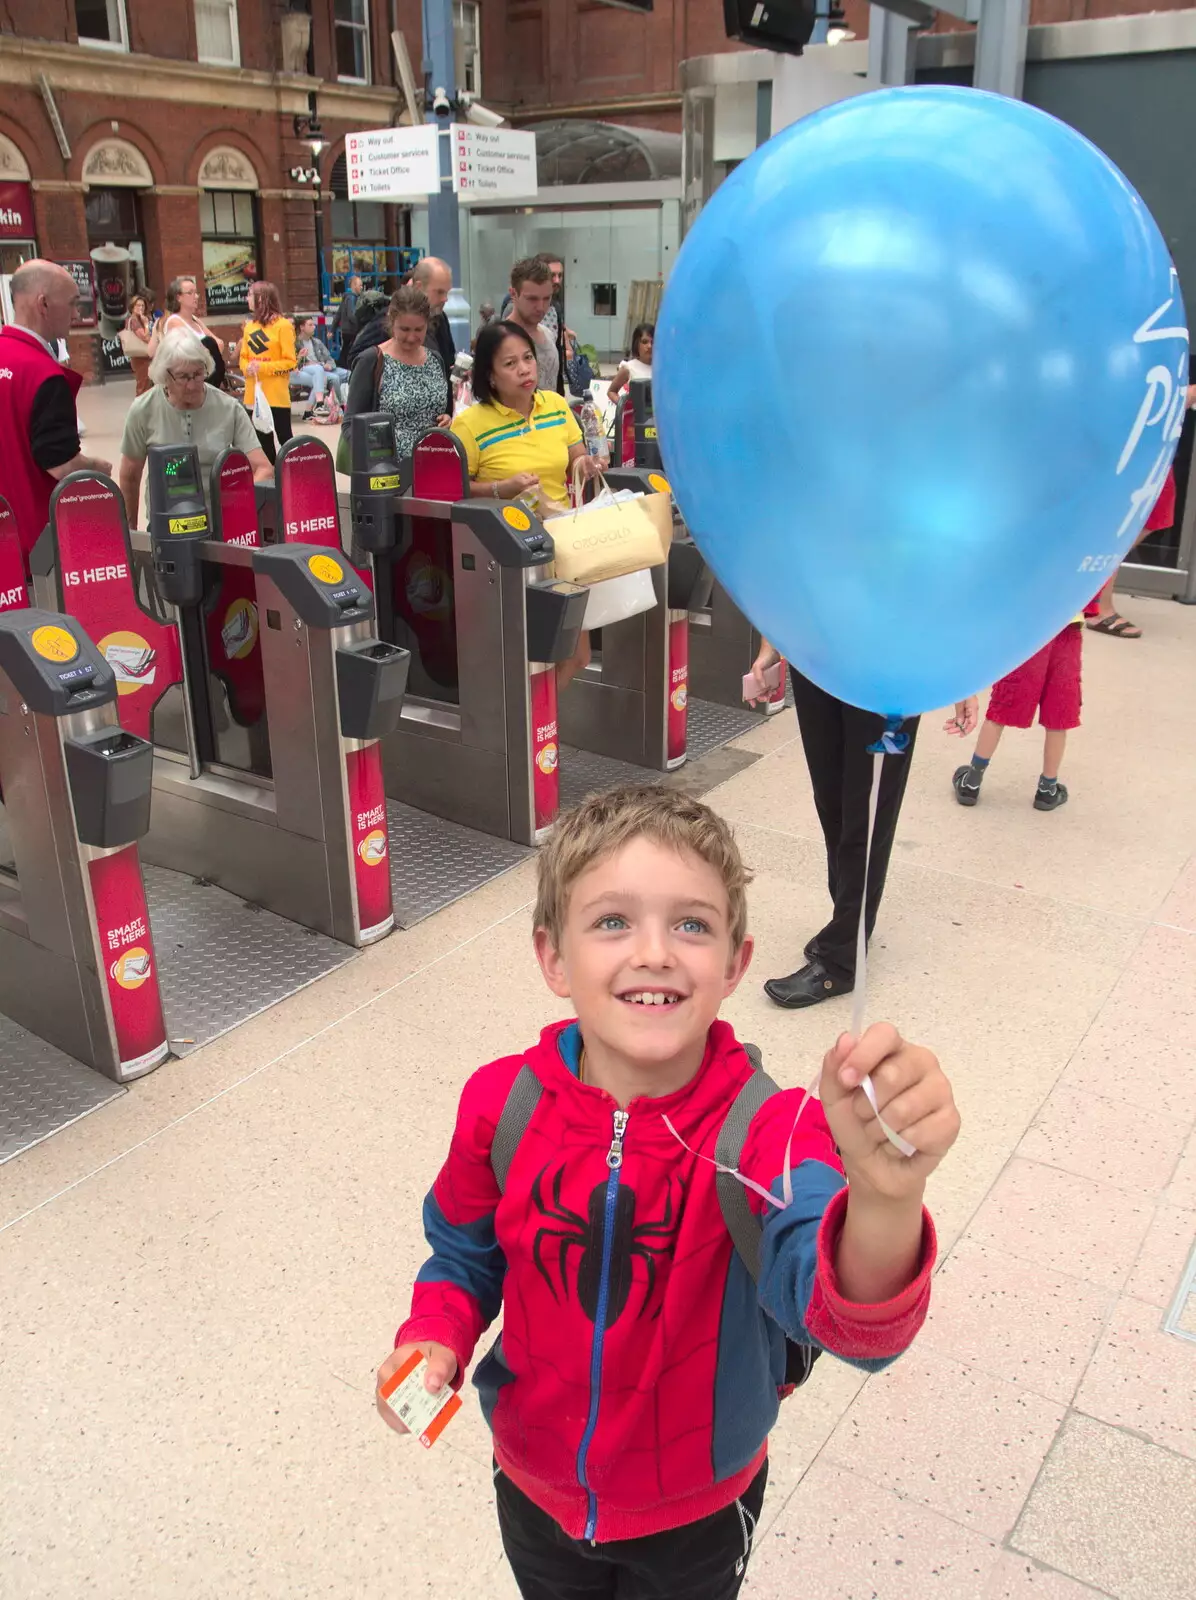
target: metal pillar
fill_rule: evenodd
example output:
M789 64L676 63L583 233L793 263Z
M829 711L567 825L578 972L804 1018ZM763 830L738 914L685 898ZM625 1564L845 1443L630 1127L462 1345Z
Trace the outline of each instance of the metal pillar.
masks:
M908 84L914 82L917 35L915 19L875 3L869 7L868 61L868 82L877 88Z
M874 0L869 9L868 82L876 88L915 82L917 32L931 26L939 10L976 24L974 87L1016 98L1022 98L1030 0L937 0L933 7L918 0Z
M422 0L425 84L428 90L426 120L439 128L441 191L428 197L429 254L444 260L451 270L453 285L460 285L461 277L458 198L452 187L451 140L448 129L457 94L452 0ZM432 91L443 88L450 105L438 116L432 106Z
M982 0L977 27L976 50L973 87L1016 98L1022 98L1030 0Z

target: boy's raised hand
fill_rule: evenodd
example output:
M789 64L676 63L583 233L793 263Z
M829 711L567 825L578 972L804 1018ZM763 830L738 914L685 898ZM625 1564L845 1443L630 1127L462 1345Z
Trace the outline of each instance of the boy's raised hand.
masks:
M376 1380L376 1408L387 1425L400 1434L408 1434L408 1430L381 1394L381 1387L416 1350L426 1357L427 1367L424 1376L424 1386L430 1392L439 1392L451 1383L457 1372L457 1358L452 1350L441 1344L429 1341L400 1344L379 1368Z
M905 1042L890 1023L875 1023L857 1040L844 1033L824 1058L819 1091L823 1109L841 1155L851 1187L880 1199L900 1201L920 1197L928 1176L954 1142L961 1124L949 1083L932 1051ZM917 1154L907 1158L888 1140L860 1083L869 1075L884 1122L916 1148Z

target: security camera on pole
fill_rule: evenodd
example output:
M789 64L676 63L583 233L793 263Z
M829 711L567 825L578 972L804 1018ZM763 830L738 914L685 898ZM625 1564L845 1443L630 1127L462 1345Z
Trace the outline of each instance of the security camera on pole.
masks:
M458 347L469 349L469 308L461 289L459 204L452 178L452 147L448 128L457 96L452 0L423 0L422 7L427 120L438 128L440 189L428 197L429 253L444 260L451 270L453 289L445 312Z

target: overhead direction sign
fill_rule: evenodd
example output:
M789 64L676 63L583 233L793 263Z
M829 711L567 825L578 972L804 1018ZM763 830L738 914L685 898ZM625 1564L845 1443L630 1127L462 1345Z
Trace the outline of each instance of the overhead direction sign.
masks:
M462 203L518 198L535 198L538 188L535 133L526 131L459 124L450 127L453 188Z
M431 124L421 124L415 127L391 127L347 134L345 149L346 173L349 201L398 201L425 196L440 191L440 167L437 128Z

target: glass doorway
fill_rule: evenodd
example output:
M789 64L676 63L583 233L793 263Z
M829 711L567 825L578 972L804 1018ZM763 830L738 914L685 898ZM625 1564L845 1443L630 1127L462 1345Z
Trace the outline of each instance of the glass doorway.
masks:
M551 210L471 210L467 219L467 291L476 327L478 306L488 301L498 309L508 288L510 268L516 260L545 251L557 255L563 264L566 320L581 345L594 347L603 363L621 359L634 317L633 306L643 298L634 285L661 283L665 265L662 205L656 201L613 206L580 206Z

